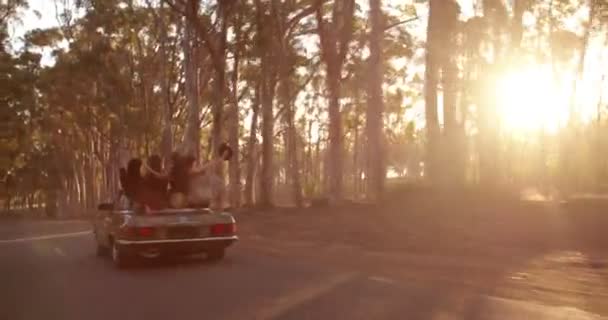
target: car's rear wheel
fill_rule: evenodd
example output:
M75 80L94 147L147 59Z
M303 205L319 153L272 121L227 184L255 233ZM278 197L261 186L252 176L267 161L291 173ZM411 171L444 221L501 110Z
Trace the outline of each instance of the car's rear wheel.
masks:
M109 253L109 249L106 247L98 243L97 242L97 247L96 252L97 256L102 257L106 257Z
M129 254L125 252L121 245L113 241L112 244L112 259L115 266L119 268L123 268L127 267L131 264L132 260L132 258Z
M225 255L225 248L218 248L216 249L210 250L207 254L208 259L213 261L217 261L223 259Z

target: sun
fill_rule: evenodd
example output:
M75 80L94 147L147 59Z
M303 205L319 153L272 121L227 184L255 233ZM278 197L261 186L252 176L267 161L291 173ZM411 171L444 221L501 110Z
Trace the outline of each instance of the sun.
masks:
M552 74L549 66L538 66L538 67L515 70L510 71L502 76L498 83L497 90L497 106L502 128L508 132L517 134L538 132L542 130L546 133L554 134L565 124L569 116L568 105L569 97L565 88L559 88L552 79Z

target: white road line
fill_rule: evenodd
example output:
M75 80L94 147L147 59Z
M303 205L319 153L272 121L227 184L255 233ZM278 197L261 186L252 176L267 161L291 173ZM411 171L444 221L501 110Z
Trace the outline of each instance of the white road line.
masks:
M478 315L480 319L506 320L509 319L535 319L542 320L547 319L556 320L560 319L567 320L607 320L608 318L581 310L576 308L564 306L550 306L532 302L493 297L487 297L483 306Z
M4 244L17 243L34 241L54 239L63 238L76 237L93 234L91 230L87 231L82 231L80 232L66 233L49 235L32 237L12 239L6 240L0 240L0 244Z
M66 256L65 252L58 247L55 247L54 250L57 255L65 257Z
M382 283L389 284L395 284L395 281L392 279L384 277L378 276L372 276L368 277L369 280Z
M316 298L351 280L358 275L355 273L346 273L331 278L319 284L302 288L290 293L284 294L274 301L272 305L264 307L258 311L254 319L259 320L269 320L278 318L290 310Z

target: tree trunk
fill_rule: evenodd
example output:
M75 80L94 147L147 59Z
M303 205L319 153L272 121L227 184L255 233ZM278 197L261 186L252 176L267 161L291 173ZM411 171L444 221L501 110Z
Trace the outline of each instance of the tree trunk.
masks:
M329 142L330 140L329 149L328 169L329 187L329 196L332 201L340 201L343 196L343 138L342 134L343 130L342 119L340 108L340 86L339 82L340 74L336 69L332 72L328 72L329 82L328 88L329 100Z
M272 207L274 194L274 176L275 172L274 163L274 114L273 105L276 83L273 57L270 53L272 52L272 32L274 31L269 24L264 22L268 17L260 0L256 0L256 18L260 49L261 67L262 72L261 77L261 90L262 126L262 165L261 172L260 205L264 207Z
M274 114L273 110L274 90L275 84L273 79L267 79L271 77L268 71L263 72L267 75L262 77L267 81L263 84L262 97L262 140L262 165L261 176L262 180L261 193L261 205L265 207L269 207L273 206L273 202L274 190L273 191L275 167L274 166ZM269 68L267 60L266 64L266 68L262 68L263 70Z
M523 19L523 15L526 9L526 3L530 0L514 0L513 5L513 16L511 28L511 53L512 57L518 55L521 44L523 33L523 25L522 23ZM553 0L551 0L550 6L553 7ZM552 19L552 17L549 18Z
M183 42L184 61L185 73L186 98L188 106L188 117L185 134L184 142L182 151L192 154L198 159L200 150L200 121L199 117L200 109L198 95L198 71L196 38L194 29L195 27L191 20L185 17L185 34ZM198 1L194 0L189 0L186 5L186 16L194 15L198 10Z
M490 31L492 39L491 43L492 61L481 66L478 78L478 82L480 83L479 94L482 98L477 102L478 122L478 134L479 168L479 181L487 188L497 188L502 172L500 164L501 160L499 144L499 127L500 123L495 102L495 97L492 93L497 85L497 77L500 73L501 65L504 61L502 40L503 42L503 14L505 14L504 3L490 0L483 0L483 14L485 19L489 21Z
M234 207L239 207L241 204L241 180L240 163L239 140L239 129L238 90L239 74L240 52L242 44L241 33L241 15L236 12L234 29L235 35L235 40L234 61L232 73L232 93L233 95L229 120L228 132L229 137L228 141L235 155L229 160L229 165L230 204Z
M289 113L289 119L288 140L289 144L288 146L290 150L288 153L289 157L290 168L290 172L292 187L292 191L294 199L295 205L300 208L303 204L302 187L300 169L300 162L298 158L298 154L296 130L294 123L293 107L290 107Z
M320 134L317 140L315 148L316 150L316 159L315 164L316 162L315 171L314 169L315 174L314 178L316 187L315 190L317 194L320 194L324 192L323 188L325 181L323 178L322 172L326 170L323 167L323 162L324 164L323 158L321 154L321 139Z
M353 32L353 19L355 8L354 0L338 0L333 3L332 22L325 21L322 4L316 10L317 31L320 38L321 50L321 56L326 68L326 79L328 95L329 130L329 152L327 161L328 165L327 172L329 180L329 197L331 202L340 202L343 197L343 152L342 119L340 111L340 104L342 73L343 66Z
M288 67L284 61L281 64L281 99L283 108L285 108L285 113L284 117L286 125L285 140L285 151L287 180L290 186L294 203L298 207L302 207L302 191L299 162L297 151L297 134L294 122L294 112L291 98L290 77L290 73Z
M314 187L315 183L314 168L313 152L312 133L312 121L308 121L307 132L307 151L306 160L307 158L305 169L305 175L306 197L309 198L314 194Z
M225 63L228 20L228 9L224 3L220 2L218 7L219 15L221 18L221 28L219 42L219 48L215 55L219 55L219 59L213 62L215 69L215 77L214 82L215 86L214 91L215 102L213 106L213 125L212 130L213 158L219 157L219 148L223 140L222 135L222 129L224 113L225 78L226 61ZM216 166L216 174L223 179L222 166ZM235 154L233 158L238 158L238 154ZM237 142L237 150L238 148L238 140Z
M442 149L444 153L441 155L442 163L442 182L449 186L457 187L462 185L464 181L465 162L464 133L464 128L458 120L457 98L459 83L459 68L457 63L458 53L458 45L457 41L459 33L458 26L459 7L455 1L445 2L441 16L442 24L441 37L440 41L443 46L443 50L438 53L442 71L443 103L443 117L444 129ZM461 115L465 110L460 110Z
M360 193L359 192L359 142L360 138L359 127L360 125L359 110L356 110L354 129L353 153L353 185L354 197L355 199L359 198ZM359 106L359 99L357 98L355 103Z
M381 8L382 5L381 0L369 0L370 10L369 14L371 22L370 46L369 69L368 104L366 116L367 150L369 168L367 180L368 185L367 189L370 199L377 201L383 198L386 172L385 166L383 124L384 103L382 89L383 77L382 62L382 51L381 42L383 38L383 20Z
M446 186L460 187L464 183L465 171L465 160L466 156L465 147L465 134L463 124L457 120L457 105L458 75L458 66L449 59L443 68L443 89L444 145L442 159L442 169L444 172Z
M258 155L256 151L257 149L257 137L258 117L260 101L261 87L258 82L255 92L254 100L252 106L252 114L250 128L250 134L248 139L247 166L247 173L245 185L245 202L247 206L252 206L254 203L254 193L253 195L255 180L255 171L256 173Z
M576 103L577 105L576 97L578 90L578 84L583 78L587 51L589 40L593 25L595 21L595 17L597 8L597 1L593 0L588 0L589 12L589 16L588 23L585 29L583 37L581 40L581 45L579 49L579 55L577 65L576 75L573 81L572 86L572 93L570 99L570 111L569 122L571 125L577 123L575 118L577 111Z
M437 16L441 7L441 0L430 0L429 11L429 16L427 28L427 45L425 63L425 81L424 85L425 103L426 135L427 140L425 165L424 172L430 182L436 183L440 176L439 169L439 146L440 132L437 107L437 90L438 80L437 49L438 25Z
M167 64L168 60L166 44L167 40L167 28L164 17L164 1L160 1L160 6L159 15L160 21L159 25L161 30L160 35L160 51L161 61L160 66L161 80L161 93L163 110L163 128L161 141L160 152L165 161L169 160L173 147L172 120L172 113L170 99L169 77L167 70Z

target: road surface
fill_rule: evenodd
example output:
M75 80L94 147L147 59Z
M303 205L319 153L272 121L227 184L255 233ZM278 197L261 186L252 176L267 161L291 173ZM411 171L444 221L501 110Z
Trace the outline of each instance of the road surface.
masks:
M606 302L604 272L593 281L600 282L585 288L594 288L595 292L576 292L571 285L548 289L540 287L512 285L531 276L540 262L532 262L526 272L492 273L490 265L462 263L463 259L433 261L431 256L405 259L389 254L359 254L356 250L335 244L321 248L295 242L289 249L285 244L275 246L272 239L259 239L243 234L242 240L228 251L225 260L213 263L199 257L174 261L151 262L125 270L117 270L108 259L99 258L95 254L93 238L88 224L80 222L13 222L0 224L0 319L64 320L123 319L271 319L278 320L315 319L485 319L607 319L602 305Z

